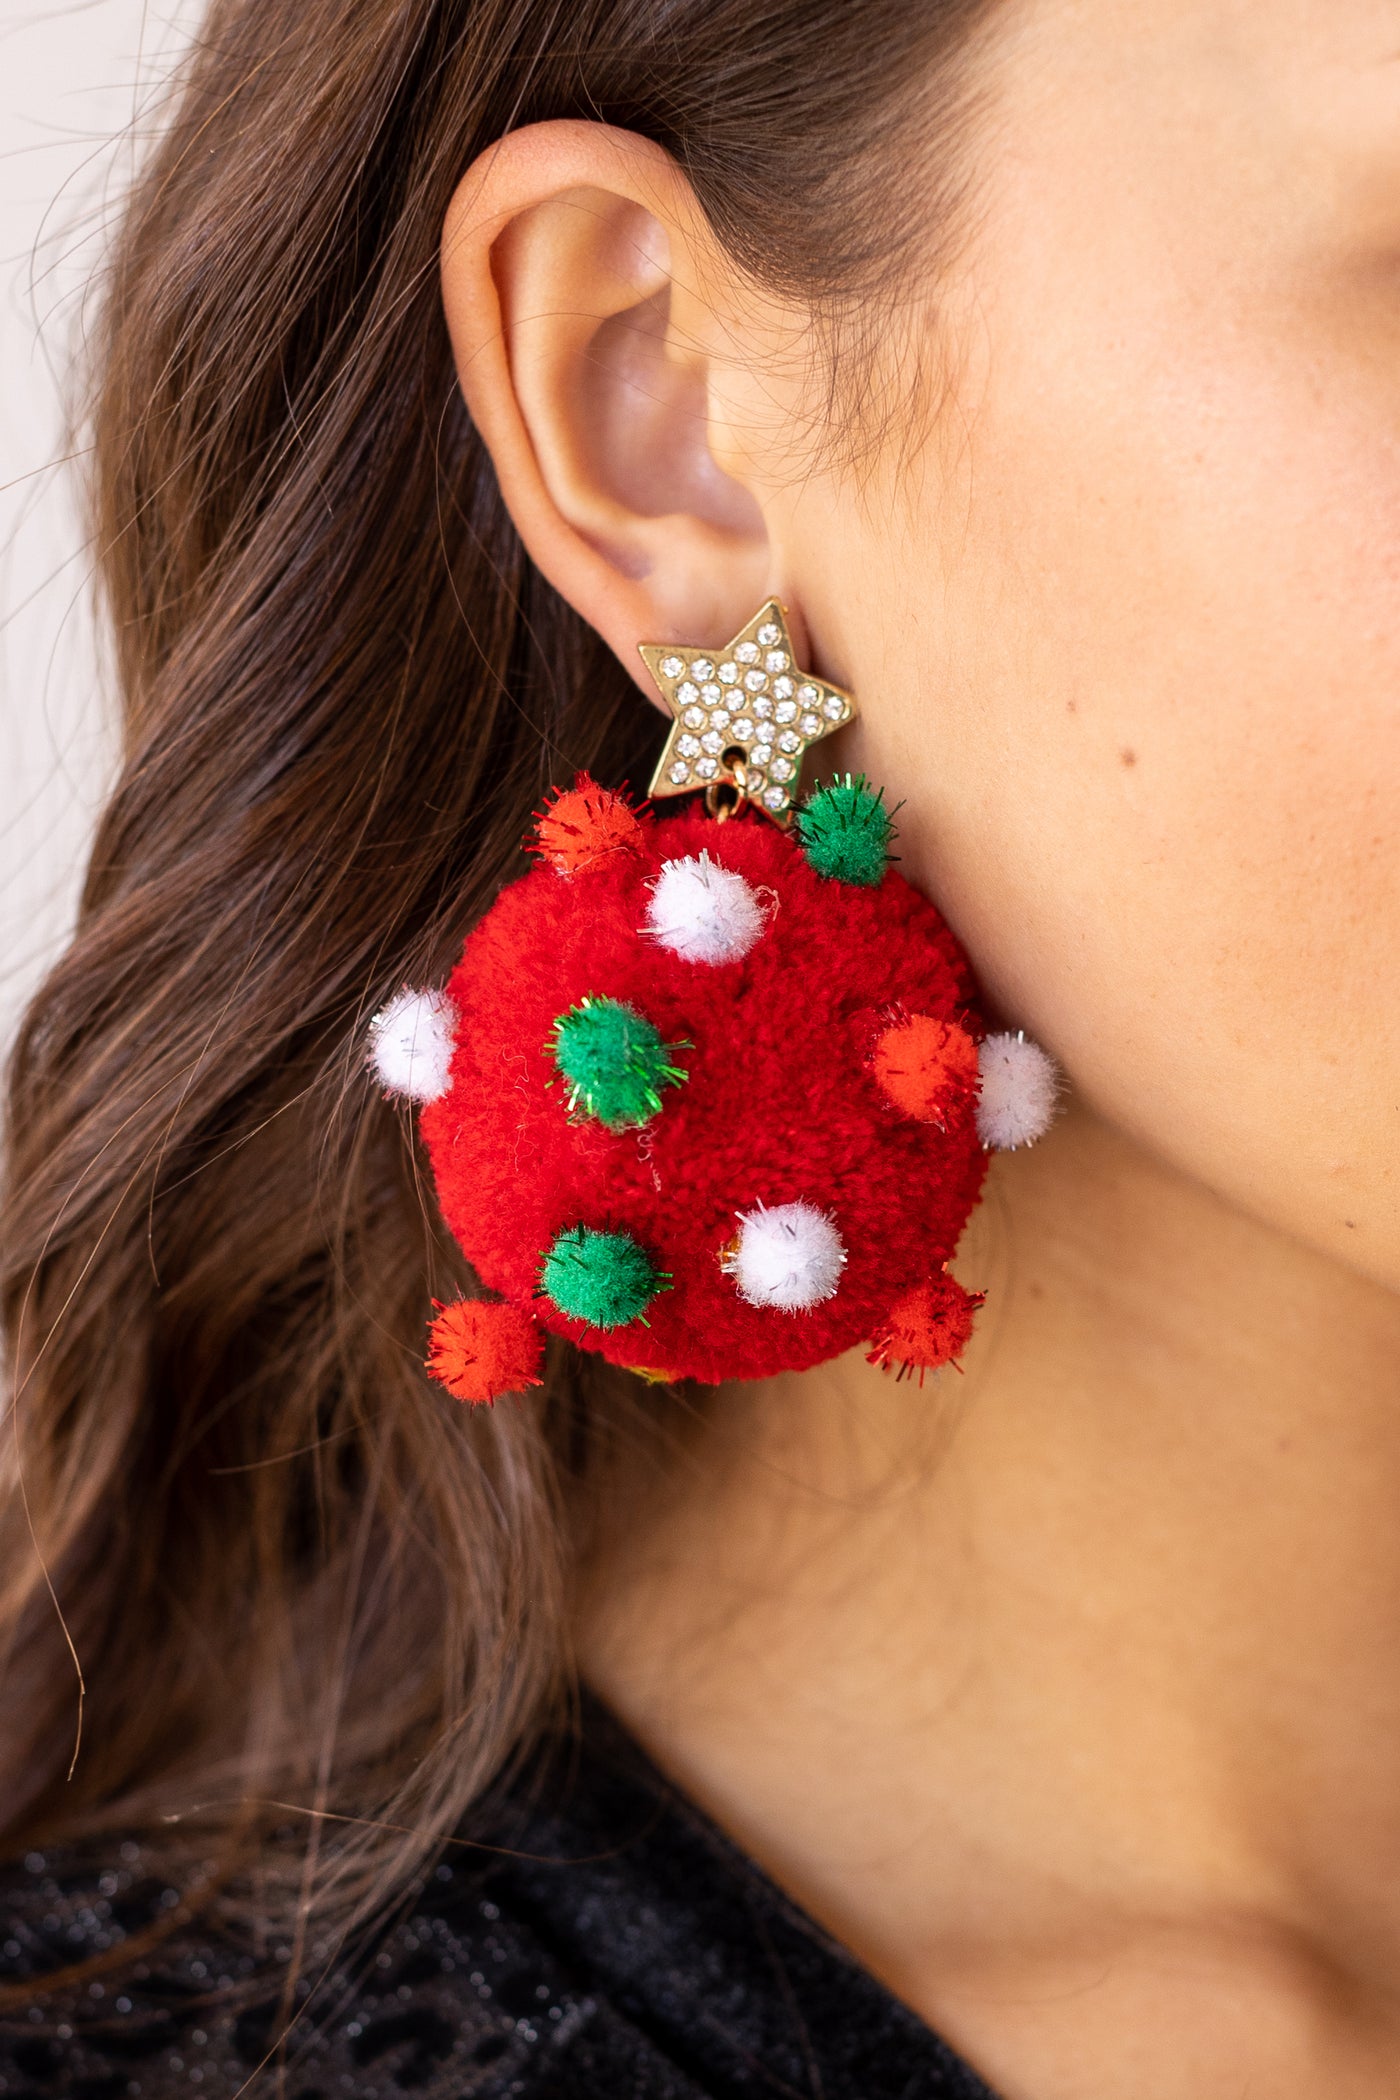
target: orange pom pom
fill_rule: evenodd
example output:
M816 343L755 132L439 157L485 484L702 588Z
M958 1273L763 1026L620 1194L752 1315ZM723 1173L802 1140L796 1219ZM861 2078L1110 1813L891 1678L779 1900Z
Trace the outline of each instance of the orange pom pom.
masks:
M873 1337L867 1360L887 1370L897 1365L897 1379L918 1371L921 1386L925 1372L956 1360L971 1337L975 1313L985 1301L985 1293L970 1293L944 1272L899 1299L891 1309L881 1330Z
M483 1405L506 1393L541 1384L543 1332L530 1316L509 1303L463 1300L438 1308L438 1316L430 1328L430 1350L425 1369L460 1401Z
M529 847L566 878L602 863L616 853L638 849L643 823L623 794L599 786L586 773L580 772L572 789L559 791L537 816L535 837Z
M871 1069L879 1085L894 1104L912 1118L944 1127L951 1108L975 1099L978 1081L978 1048L971 1036L959 1024L922 1014L900 1015L878 1038L871 1053Z

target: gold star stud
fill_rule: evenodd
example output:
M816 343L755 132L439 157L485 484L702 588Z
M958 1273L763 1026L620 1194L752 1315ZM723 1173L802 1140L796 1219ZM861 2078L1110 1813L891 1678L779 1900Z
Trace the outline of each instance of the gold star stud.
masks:
M675 718L648 792L653 799L707 790L714 810L719 790L726 787L760 807L779 825L788 825L799 790L801 762L808 746L852 721L858 710L851 694L796 668L783 606L771 598L721 651L682 645L640 644L640 654Z

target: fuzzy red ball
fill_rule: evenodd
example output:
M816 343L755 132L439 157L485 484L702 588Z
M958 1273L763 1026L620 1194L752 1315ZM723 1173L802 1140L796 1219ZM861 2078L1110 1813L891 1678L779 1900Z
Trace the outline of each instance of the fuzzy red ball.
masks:
M555 1331L632 1368L713 1382L805 1368L877 1336L895 1305L944 1269L980 1191L987 1159L976 1134L974 1089L952 1088L942 1126L901 1112L872 1072L872 1050L895 1013L922 1015L974 1043L980 1035L969 965L937 910L890 867L878 886L847 885L816 874L795 839L752 810L721 824L694 805L674 815L638 818L636 839L567 875L544 863L506 889L470 938L447 990L458 1017L449 1089L423 1109L422 1124L445 1217L484 1284ZM626 1002L680 1052L686 1080L666 1089L662 1110L641 1127L613 1130L571 1117L550 1049L555 1020L588 997ZM831 1217L847 1253L838 1290L799 1312L745 1302L720 1261L741 1213L803 1201ZM650 889L665 861L702 853L745 878L766 903L764 932L742 956L720 964L683 960L646 931ZM561 1231L581 1226L632 1235L671 1281L640 1317L605 1331L567 1317L537 1291L541 1261Z
M964 1027L955 1022L922 1013L898 1015L876 1040L871 1054L871 1068L879 1084L898 1108L920 1120L946 1123L956 1104L975 1101L979 1076L977 1046Z
M488 1403L503 1393L541 1384L543 1338L540 1328L529 1315L511 1303L464 1300L440 1307L430 1330L430 1349L425 1368L458 1400L477 1404Z
M557 872L568 877L597 866L611 855L636 851L640 845L643 821L624 795L597 785L587 774L580 774L573 788L557 792L538 815L533 850Z
M985 1300L983 1293L969 1293L952 1277L943 1273L922 1283L892 1306L880 1328L873 1334L868 1360L888 1370L894 1367L899 1378L917 1371L921 1385L926 1371L957 1360L971 1336L975 1313Z

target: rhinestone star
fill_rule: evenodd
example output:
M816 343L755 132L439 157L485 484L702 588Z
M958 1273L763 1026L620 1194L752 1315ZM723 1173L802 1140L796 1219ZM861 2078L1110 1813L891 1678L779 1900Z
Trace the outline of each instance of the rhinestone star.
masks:
M852 721L858 710L851 694L796 667L784 610L776 600L769 600L722 650L675 644L640 644L640 653L674 717L649 790L652 800L742 782L743 794L782 826L788 824L799 793L801 762L808 746ZM694 735L699 687L717 680L729 696L725 704L733 712L721 734L719 717L702 740Z

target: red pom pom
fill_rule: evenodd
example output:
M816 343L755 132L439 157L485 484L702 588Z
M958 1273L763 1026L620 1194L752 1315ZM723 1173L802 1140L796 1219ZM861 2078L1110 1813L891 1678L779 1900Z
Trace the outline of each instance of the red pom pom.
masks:
M978 1079L978 1050L973 1038L956 1022L918 1013L900 1016L885 1029L873 1047L870 1063L875 1079L895 1106L917 1120L946 1128L951 1108L975 1101Z
M599 786L584 772L579 773L572 789L560 791L537 817L535 838L529 846L560 874L569 877L599 865L615 855L639 850L643 823L623 794Z
M438 1309L438 1317L430 1327L430 1350L425 1369L459 1400L482 1405L506 1393L541 1384L543 1333L531 1316L509 1303L463 1300Z
M926 1371L956 1360L972 1334L975 1313L985 1301L985 1293L968 1293L955 1279L943 1272L895 1301L878 1333L873 1336L867 1360L887 1370L896 1365L898 1379L917 1370L921 1385Z
M446 991L458 1015L453 1085L423 1108L421 1124L444 1214L483 1287L534 1316L542 1327L616 1363L710 1383L802 1369L863 1344L884 1325L889 1307L942 1268L955 1249L988 1169L972 1097L945 1110L943 1125L897 1113L870 1068L870 1049L884 1022L915 1013L958 1023L975 995L970 969L936 909L892 869L873 888L832 882L812 869L792 836L752 811L721 824L694 805L642 823L637 852L616 852L573 881L542 863L508 887L471 934ZM665 1090L663 1110L643 1127L614 1130L572 1117L549 1044L559 1014L589 996L631 1004L667 1042L688 1041L686 1085ZM797 1313L748 1303L720 1259L740 1214L800 1202L832 1217L848 1255L835 1293ZM663 864L703 852L773 903L760 938L737 962L703 968L642 933ZM590 1328L538 1295L541 1262L560 1234L582 1226L632 1237L673 1281L640 1318L613 1329Z

